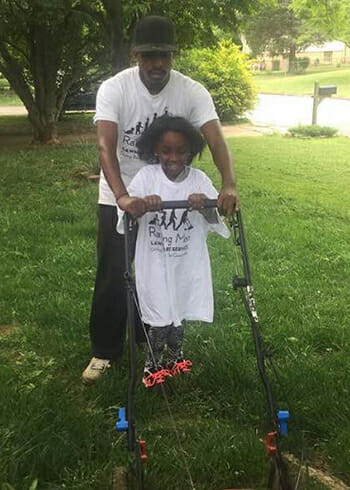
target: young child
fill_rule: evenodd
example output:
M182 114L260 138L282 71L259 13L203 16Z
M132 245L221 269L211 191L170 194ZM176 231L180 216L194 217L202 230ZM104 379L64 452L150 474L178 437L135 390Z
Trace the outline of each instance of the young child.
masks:
M151 348L146 359L143 381L147 388L163 382L168 375L175 375L191 370L192 362L184 359L182 348L184 336L183 324L184 320L198 320L211 323L213 319L213 296L210 263L206 242L207 235L211 230L227 238L230 232L221 221L216 209L204 209L204 198L216 199L218 195L209 178L201 171L189 166L196 155L200 155L205 145L202 134L185 119L180 117L162 116L154 121L138 140L137 145L140 158L151 164L143 167L134 178L128 188L129 195L145 198L148 212L138 219L138 231L135 256L136 286L143 322L149 326L148 335ZM190 209L161 210L161 202L188 199ZM118 231L122 230L121 219L119 219ZM166 346L166 354L163 358Z

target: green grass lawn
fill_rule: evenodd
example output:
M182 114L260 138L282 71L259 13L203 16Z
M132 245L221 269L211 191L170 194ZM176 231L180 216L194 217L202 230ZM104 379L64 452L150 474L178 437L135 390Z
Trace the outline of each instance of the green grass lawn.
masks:
M10 90L9 85L7 80L3 78L0 73L0 106L13 105L22 105L22 101L15 95L13 91Z
M328 71L321 70L308 72L298 75L290 75L280 72L276 74L272 73L255 75L254 79L257 85L257 90L261 93L282 94L305 95L313 95L314 83L319 80L320 85L335 85L339 88L336 97L345 98L350 98L350 68L333 68Z
M24 104L22 102L17 95L10 91L0 91L0 106L20 106Z
M95 127L93 123L93 115L90 111L89 113L75 113L65 114L58 123L58 130L60 135L70 135L79 132L84 132L95 131ZM0 120L0 136L27 136L30 138L32 133L32 129L27 117L28 116L20 115L16 116L10 115L12 116L2 116Z
M97 186L74 177L77 168L96 165L95 145L78 145L3 149L0 155L0 278L0 489L29 490L31 485L39 489L108 490L111 468L127 461L125 437L114 432L117 407L125 406L127 389L127 355L119 366L114 366L98 386L86 389L80 382L81 373L89 359L90 349L87 325L95 270L96 209ZM257 306L266 342L271 348L280 371L280 383L275 386L279 407L291 410L290 437L283 442L283 449L300 456L302 435L305 454L311 464L318 466L350 483L350 430L349 385L350 374L349 285L350 188L349 140L341 137L328 140L299 140L278 136L235 138L230 141L235 157ZM213 326L191 325L187 327L185 350L194 363L193 374L187 378L170 380L169 402L196 490L250 487L256 490L265 488L267 469L264 446L259 442L269 428L264 392L257 371L250 329L241 301L230 285L235 271L235 256L233 243L214 236L209 241L212 263L216 305L215 320ZM177 490L191 488L164 401L159 393L146 391L139 382L135 398L138 434L147 441L149 459L146 471L146 488L154 490ZM218 176L206 153L200 165L218 185ZM138 352L138 373L142 373L143 354ZM328 488L311 481L307 489ZM13 327L5 335L5 326Z

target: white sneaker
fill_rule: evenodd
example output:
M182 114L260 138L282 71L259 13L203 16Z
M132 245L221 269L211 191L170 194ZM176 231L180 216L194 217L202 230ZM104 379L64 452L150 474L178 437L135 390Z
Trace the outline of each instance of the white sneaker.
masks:
M88 365L84 371L82 375L82 379L85 384L89 385L93 384L101 378L108 367L109 369L111 365L111 361L107 359L102 359L95 357L93 357Z

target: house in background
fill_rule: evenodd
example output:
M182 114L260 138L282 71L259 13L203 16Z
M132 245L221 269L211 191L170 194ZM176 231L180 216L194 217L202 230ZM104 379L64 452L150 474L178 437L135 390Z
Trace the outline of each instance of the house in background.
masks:
M333 65L338 66L346 64L350 64L350 48L343 42L335 40L335 41L326 42L321 45L310 45L302 51L295 54L297 58L302 58L307 57L310 61L310 66L329 65ZM264 70L275 70L288 71L289 60L281 56L275 57L271 57L266 54L266 55L259 57L253 65L252 68L259 71ZM250 53L250 49L244 38L242 40L242 51L248 54Z
M297 55L298 57L303 56L310 58L310 65L337 65L350 64L350 48L346 46L344 42L338 41L330 41L332 42L327 42L322 45L318 46L313 45L306 48L303 53L298 53Z

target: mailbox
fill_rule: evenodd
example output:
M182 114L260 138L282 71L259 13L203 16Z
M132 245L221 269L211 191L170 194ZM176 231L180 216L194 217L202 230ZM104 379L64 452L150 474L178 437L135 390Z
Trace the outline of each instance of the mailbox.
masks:
M319 86L318 93L319 96L322 97L328 97L332 95L337 93L337 86L333 85L328 85L324 86Z
M314 85L313 106L312 119L312 125L317 124L317 110L318 106L322 101L325 97L329 97L337 93L337 87L334 85L330 85L320 86L318 81L314 83Z

